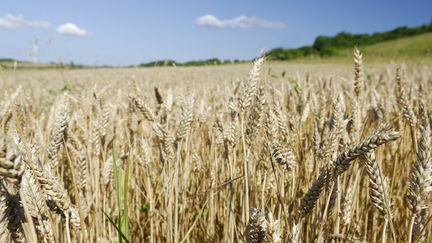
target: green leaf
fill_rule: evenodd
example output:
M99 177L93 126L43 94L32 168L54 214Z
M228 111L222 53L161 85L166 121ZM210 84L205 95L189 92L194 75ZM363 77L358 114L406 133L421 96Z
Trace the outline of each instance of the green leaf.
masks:
M120 236L126 243L130 243L130 242L120 229L116 224L112 218L106 213L103 210L103 214L107 217L109 221L115 228L119 234L119 238Z

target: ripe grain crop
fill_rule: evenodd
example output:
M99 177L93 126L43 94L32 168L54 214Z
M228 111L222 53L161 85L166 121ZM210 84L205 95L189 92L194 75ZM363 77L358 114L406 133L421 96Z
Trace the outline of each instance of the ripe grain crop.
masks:
M335 242L427 242L432 239L431 208L432 175L431 112L432 67L419 64L368 65L360 51L355 48L353 65L299 65L267 62L263 56L251 64L193 68L177 67L133 69L55 70L7 70L0 78L0 242L6 242Z

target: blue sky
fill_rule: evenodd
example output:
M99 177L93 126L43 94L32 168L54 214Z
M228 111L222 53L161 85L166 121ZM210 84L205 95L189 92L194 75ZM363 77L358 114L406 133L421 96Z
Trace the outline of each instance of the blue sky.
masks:
M0 10L0 57L10 57L22 60L57 61L93 64L130 65L154 60L171 59L185 61L216 57L222 59L248 59L259 55L261 50L269 50L276 47L297 47L311 44L317 35L333 35L341 31L356 33L368 33L387 30L403 25L414 26L429 23L432 17L432 1L375 1L371 0L359 1L334 0L322 1L270 1L235 0L203 1L196 0L172 1L104 1L100 0L50 1L46 0L34 1L14 0L16 1L3 1Z

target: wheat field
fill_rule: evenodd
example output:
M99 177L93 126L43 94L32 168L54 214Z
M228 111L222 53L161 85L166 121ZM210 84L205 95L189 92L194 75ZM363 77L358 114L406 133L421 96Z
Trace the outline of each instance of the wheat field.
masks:
M355 49L353 64L296 64L273 63L260 58L249 64L207 67L175 67L131 69L45 70L3 70L0 77L0 242L325 242L427 242L431 240L431 206L432 176L431 133L432 69L430 65L399 63L367 65L359 51Z

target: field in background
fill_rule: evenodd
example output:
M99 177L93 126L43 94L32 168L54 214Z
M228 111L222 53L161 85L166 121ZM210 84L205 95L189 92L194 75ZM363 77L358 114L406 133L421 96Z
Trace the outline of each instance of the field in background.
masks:
M381 64L414 63L426 65L432 65L432 33L429 33L411 37L407 37L381 43L359 47L365 57L365 62L371 64ZM347 64L352 62L352 48L344 48L346 49L335 50L334 56L328 57L310 56L287 61L294 64L298 63L311 64L321 63Z
M250 64L204 67L62 70L3 70L0 79L0 183L0 241L19 240L89 242L240 242L298 242L327 241L408 242L410 237L416 242L431 239L430 195L432 175L431 138L431 111L432 67L427 63L410 62L387 64L362 64L358 54L356 64L303 64L256 62L254 66ZM365 50L365 60L371 60L386 52L386 47L371 47ZM409 46L398 40L401 51Z
M363 53L366 58L365 62L382 62L386 61L403 62L409 61L432 63L432 33L430 33L412 37L403 38L396 40L386 42L363 47L361 49ZM348 59L352 59L352 50L350 49L342 52L340 55Z
M367 63L374 64L405 63L403 62L432 65L432 33L427 33L408 37L403 37L393 40L380 42L375 44L363 45L358 48L365 54ZM283 56L284 50L274 51L281 48L270 50L266 50L269 57L282 63L292 63L290 64L303 63L312 64L321 63L325 64L332 63L339 63L346 64L352 62L352 48L338 47L331 47L331 53L323 56L316 51L305 56L297 53L295 56L286 54ZM3 69L59 69L63 70L74 69L92 68L92 66L69 63L57 63L47 64L49 63L16 62L12 59L0 59L0 71ZM175 62L175 60L161 60L140 64L136 64L136 67L177 66L218 66L233 65L237 66L247 61L241 60L220 60L215 58L204 60L199 60L182 63ZM301 50L301 48L295 49L285 49L293 51ZM98 67L99 68L111 68L108 66ZM279 57L275 56L278 53ZM285 56L286 59L281 58Z

